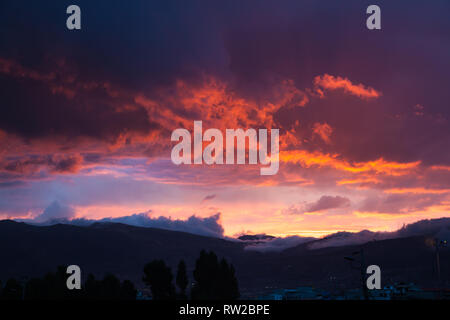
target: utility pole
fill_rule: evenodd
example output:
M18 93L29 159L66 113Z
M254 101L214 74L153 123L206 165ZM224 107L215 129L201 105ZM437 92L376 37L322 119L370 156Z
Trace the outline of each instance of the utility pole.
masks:
M440 240L439 238L435 238L434 241L435 251L436 267L438 282L438 290L439 298L442 298L442 282L441 277L440 262L439 249L440 247L444 247L447 245L447 241L445 240Z
M364 255L364 251L363 247L361 247L360 252L360 261L361 281L362 288L363 292L364 299L367 300L368 300L368 290L366 282L366 269Z
M359 267L354 267L352 263L356 260L352 257L345 257L343 258L351 262L350 263L351 268L356 269L360 271L360 278L362 293L365 300L369 300L368 290L366 282L366 269L363 246L362 245L359 251L356 251L351 254L355 255L359 254L360 256L360 261L359 259L360 264Z

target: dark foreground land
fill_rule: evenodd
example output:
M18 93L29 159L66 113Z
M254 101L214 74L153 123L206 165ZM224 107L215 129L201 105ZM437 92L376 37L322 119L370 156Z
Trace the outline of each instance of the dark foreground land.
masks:
M145 264L154 259L162 259L174 270L181 259L186 261L188 274L192 274L195 264L195 260L202 249L214 251L218 257L225 258L234 265L239 283L241 297L251 297L278 288L293 288L299 286L312 286L329 290L352 288L359 287L359 271L351 268L348 261L343 258L359 250L362 246L331 247L313 250L308 249L308 243L293 247L280 252L256 252L245 249L245 243L196 235L180 232L149 228L135 227L116 223L96 224L85 227L59 224L51 226L35 226L7 220L0 222L0 278L4 281L10 277L23 278L39 277L61 265L77 265L81 267L83 277L90 273L100 278L107 273L112 273L120 279L128 279L134 282L137 288L142 287L142 269ZM370 242L364 245L365 265L375 264L381 267L383 285L396 282L412 282L423 287L436 287L437 279L434 248L429 245L429 236L421 236ZM441 279L443 284L448 286L450 282L450 253L448 249L440 251Z

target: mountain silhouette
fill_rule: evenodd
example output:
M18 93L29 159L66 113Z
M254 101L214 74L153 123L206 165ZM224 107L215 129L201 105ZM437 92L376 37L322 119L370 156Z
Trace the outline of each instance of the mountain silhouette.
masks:
M242 296L253 296L265 291L277 288L291 288L303 285L311 285L329 290L359 286L359 271L352 269L344 257L360 250L361 245L357 245L311 249L311 245L322 240L316 240L277 252L258 252L245 249L245 242L208 237L181 232L131 226L118 223L95 223L89 226L79 226L59 224L48 226L36 226L4 219L0 224L0 279L41 276L59 265L68 265L75 264L80 266L84 277L92 273L100 278L110 271L122 279L131 279L139 289L142 285L142 271L145 264L154 259L162 259L175 271L178 263L182 258L186 263L188 276L191 280L196 258L202 249L214 251L218 257L223 257L235 266ZM428 235L417 236L368 242L363 246L366 265L375 264L381 267L383 285L397 281L413 282L419 285L430 287L436 286L435 254ZM450 248L441 248L440 253L442 280L448 285L450 281Z

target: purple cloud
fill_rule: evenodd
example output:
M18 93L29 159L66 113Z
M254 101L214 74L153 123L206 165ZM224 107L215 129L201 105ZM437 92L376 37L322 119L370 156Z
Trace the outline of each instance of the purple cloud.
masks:
M315 202L307 204L306 206L306 210L303 212L317 212L332 209L349 207L350 205L350 200L347 198L339 196L329 196L325 195Z

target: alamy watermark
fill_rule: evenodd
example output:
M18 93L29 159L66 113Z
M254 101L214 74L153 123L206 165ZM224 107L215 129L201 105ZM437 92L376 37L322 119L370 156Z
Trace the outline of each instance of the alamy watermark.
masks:
M270 156L268 153L268 129L259 129L258 132L254 129L226 129L225 136L225 144L223 133L218 129L213 128L207 129L203 134L202 121L194 121L194 128L193 137L194 143L192 156L191 134L187 129L181 128L176 129L172 132L171 141L179 141L172 149L171 156L172 162L177 165L184 164L203 164L211 165L215 164L220 165L224 164L224 144L225 146L225 164L246 164L246 142L248 142L248 164L255 164L268 165L260 168L260 175L273 175L277 173L279 168L279 129L270 129ZM210 143L203 149L203 141ZM235 148L237 152L235 162Z
M366 285L369 290L377 289L381 289L381 270L379 266L377 265L370 265L369 267L368 265L366 272L369 276L366 281Z
M81 288L81 270L79 266L77 265L71 265L67 267L66 272L66 273L70 275L67 279L66 281L66 285L69 290L71 290L75 289L80 290Z

